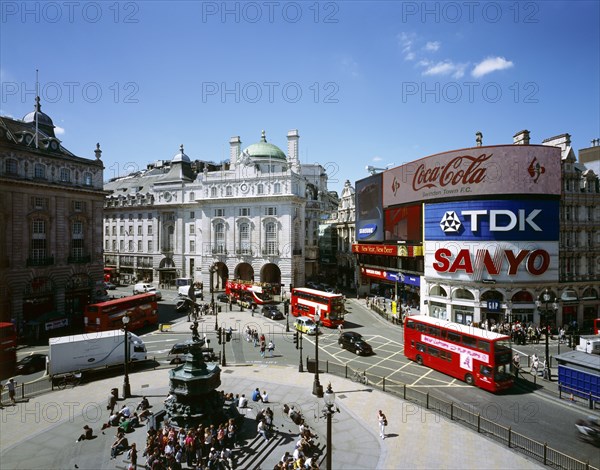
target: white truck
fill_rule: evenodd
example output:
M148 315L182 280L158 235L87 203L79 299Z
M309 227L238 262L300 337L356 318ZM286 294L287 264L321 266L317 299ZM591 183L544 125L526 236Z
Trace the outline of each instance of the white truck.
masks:
M582 352L590 354L600 354L600 335L583 335L585 336L580 336L580 340L579 345L576 346L576 350Z
M75 372L124 364L125 348L124 343L125 333L119 330L101 332L50 338L47 371L50 376ZM146 348L142 340L137 335L128 332L129 346L129 362L146 360L147 356Z

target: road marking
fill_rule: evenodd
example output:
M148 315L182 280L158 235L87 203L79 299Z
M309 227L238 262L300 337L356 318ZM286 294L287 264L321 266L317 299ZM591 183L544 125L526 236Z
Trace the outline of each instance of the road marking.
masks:
M433 370L434 369L429 369L429 371L425 374L423 375L410 385L413 386L419 382L421 380L427 377Z

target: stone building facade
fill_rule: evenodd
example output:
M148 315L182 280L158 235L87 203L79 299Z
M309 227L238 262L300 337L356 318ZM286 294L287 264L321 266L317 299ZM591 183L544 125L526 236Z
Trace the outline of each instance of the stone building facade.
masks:
M238 135L230 139L230 160L219 164L189 159L183 148L169 161L162 161L149 165L146 170L112 180L104 186L108 194L105 205L104 236L105 265L118 270L121 280L145 279L158 285L169 286L178 278L188 278L221 291L227 279L240 279L295 286L304 285L305 278L318 270L316 225L325 213L335 209L337 202L327 189L327 176L323 167L317 164L301 164L299 158L299 135L296 129L287 134L288 153L268 142L264 130L260 141L243 149Z
M67 150L56 136L51 118L42 112L38 97L33 111L20 120L4 117L0 119L0 321L14 321L23 333L35 336L57 335L81 324L84 306L98 296L103 295L102 276L102 225L105 194L103 190L103 166L100 148L97 144L94 159L79 157Z

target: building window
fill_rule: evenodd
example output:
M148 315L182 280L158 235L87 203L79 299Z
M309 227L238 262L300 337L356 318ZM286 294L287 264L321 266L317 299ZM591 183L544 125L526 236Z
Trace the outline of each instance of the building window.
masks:
M217 223L214 227L215 236L214 238L215 242L214 249L215 253L221 254L226 252L225 247L225 227L223 223Z
M120 236L124 236L124 232L125 230L124 226L120 226L119 229L119 234Z
M46 167L45 165L40 163L36 163L34 167L34 177L38 179L46 179Z
M195 225L191 224L189 227L189 233L190 235L194 235L195 233Z
M119 243L119 247L121 252L123 252L125 247L124 242L124 240L120 240Z
M239 246L241 254L251 254L250 235L250 225L247 223L242 223L239 227Z
M80 221L74 221L72 225L72 243L71 256L75 258L81 258L84 254L83 250L84 246L83 231L83 223Z
M250 208L246 208L248 207L244 208L239 208L239 216L243 216L247 217L250 216Z
M226 196L231 196L233 195L233 191L231 186L227 186L226 189Z
M214 216L217 217L224 217L225 211L223 208L219 208L214 210Z
M115 236L116 236L116 226L113 226L112 229L112 235Z
M110 243L107 239L105 242L105 250L108 251L110 246Z
M147 213L147 220L151 220L152 218L152 213L148 212L150 213Z
M12 158L10 158L6 160L5 169L6 167L6 173L12 175L17 175L18 171L18 167L17 160Z
M142 225L138 225L137 230L137 234L138 236L142 236L143 234L143 227Z
M211 198L213 198L217 197L217 189L216 187L212 187L210 192Z
M196 212L192 211L190 213L190 219L194 219L195 217L195 213Z
M143 248L142 246L142 242L140 239L137 243L137 250L138 252L142 252Z
M133 252L134 247L134 243L131 239L129 242L128 240L128 250L129 252Z
M81 201L73 201L73 208L75 212L81 212L85 210L85 202Z
M147 235L153 235L153 227L152 225L148 225L147 230Z
M276 216L277 214L277 208L275 207L266 207L265 210L265 215L270 216Z
M281 184L279 183L274 183L274 193L276 194L280 194L281 192Z
M108 225L106 226L105 227L105 234L107 237L110 233L110 229Z
M273 222L268 222L265 227L265 247L266 255L277 255L277 237L276 224Z
M89 172L85 172L83 176L83 184L86 186L92 186L92 174Z
M257 187L257 194L264 194L264 185L262 184L258 184Z
M151 240L147 242L147 251L150 253L154 252L153 251L153 241Z
M38 210L42 210L46 208L47 206L47 200L44 198L39 197L35 197L34 200L34 209Z
M117 242L118 241L114 240L112 242L112 251L116 251L117 249Z
M195 246L195 242L196 241L192 240L190 242L190 253L195 253L196 249Z
M195 200L195 194L194 192L190 192L189 195L189 201L192 202ZM192 217L193 219L193 216Z
M46 224L46 221L42 219L34 219L32 222L31 249L31 259L38 261L45 259L47 256Z
M70 169L66 168L61 168L60 171L60 180L61 182L70 183L71 181L71 173Z

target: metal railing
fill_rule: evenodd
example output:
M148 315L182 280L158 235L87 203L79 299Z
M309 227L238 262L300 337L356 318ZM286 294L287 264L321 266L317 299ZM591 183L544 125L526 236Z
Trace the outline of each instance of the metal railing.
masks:
M366 371L361 371L342 364L325 361L319 361L319 370L348 379L352 379L355 373L366 376L369 387L375 388L394 395L405 400L413 402L431 411L487 436L505 445L541 462L545 465L558 469L573 470L600 470L586 462L582 461L550 447L545 443L540 442L513 431L511 427L506 427L483 417L480 413L475 413L431 394L397 381L370 373ZM314 370L315 366L314 359L307 358L307 370Z

